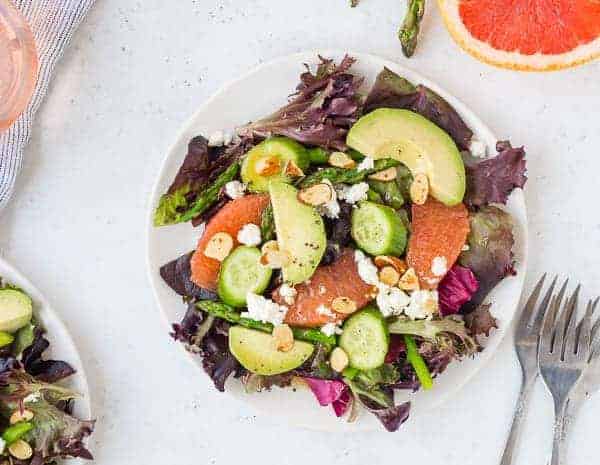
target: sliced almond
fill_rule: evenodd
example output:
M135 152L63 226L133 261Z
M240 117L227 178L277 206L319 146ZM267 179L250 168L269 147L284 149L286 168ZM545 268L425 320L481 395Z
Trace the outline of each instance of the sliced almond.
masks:
M272 334L276 350L284 352L291 350L294 344L294 338L293 333L290 327L286 324L282 324L274 327Z
M10 417L9 421L11 425L25 421L29 421L33 419L34 415L35 414L31 411L27 409L22 409L24 410L17 409L19 410L14 411Z
M331 302L331 307L335 312L345 314L349 314L354 313L357 309L357 305L355 301L347 297L337 297Z
M294 177L300 177L304 176L304 172L302 170L293 160L289 160L286 164L285 167L284 172L287 176Z
M336 167L340 168L349 169L356 167L356 162L345 153L339 151L337 152L333 152L329 157L328 161L330 165Z
M389 266L393 267L400 275L403 275L408 269L407 265L405 261L397 257L391 256L382 255L374 257L374 263L379 269Z
M375 173L368 176L368 178L374 180L387 182L396 179L397 173L396 167L392 167Z
M416 174L410 187L410 195L412 202L418 205L423 205L426 201L429 194L429 182L427 177L424 173Z
M347 354L343 349L339 347L335 347L332 352L330 356L330 364L331 368L337 372L341 372L347 367L349 363L349 359Z
M291 260L290 254L285 251L281 251L277 249L278 250L268 250L261 255L260 262L262 265L273 269L279 269L289 264Z
M271 251L278 251L279 249L278 242L275 240L271 240L266 242L262 245L261 250L262 254L264 254Z
M20 439L9 445L8 450L11 455L19 460L27 460L32 457L33 453L31 446L23 440Z
M279 158L275 156L270 156L258 160L255 168L257 173L262 176L271 176L277 174L281 171L281 162Z
M379 272L379 278L381 282L389 286L394 286L398 283L400 278L400 274L393 266L387 266L382 268Z
M332 186L326 183L319 183L307 188L301 190L298 194L298 198L301 202L312 206L316 206L323 205L333 200L334 196L334 192Z
M208 242L204 250L204 255L207 257L212 258L219 261L223 261L229 254L233 248L234 243L232 237L228 233L224 232L220 232L215 234L214 234Z
M409 268L401 277L398 283L398 287L403 290L407 291L416 290L420 289L419 280L414 269L415 268Z

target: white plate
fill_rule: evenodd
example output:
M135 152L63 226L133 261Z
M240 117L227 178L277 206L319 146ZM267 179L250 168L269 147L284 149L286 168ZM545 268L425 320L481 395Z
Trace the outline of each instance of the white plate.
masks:
M286 103L286 98L296 86L304 63L314 64L318 53L339 60L344 54L338 51L323 51L291 55L262 65L235 81L225 86L203 105L183 128L167 155L153 190L147 222L147 259L150 280L158 303L168 323L179 321L186 310L180 299L161 279L159 273L160 266L195 248L200 231L187 224L156 228L152 224L152 215L161 194L166 191L184 158L189 140L199 134L208 135L217 130L232 128L269 114ZM514 316L524 281L526 265L527 225L524 197L521 190L515 190L505 208L515 220L515 252L517 276L508 278L498 285L489 296L494 316L498 317L500 329L494 332L486 343L486 349L475 358L452 364L436 381L436 390L411 395L398 392L397 401L410 397L413 402L412 420L424 409L432 409L450 398L468 382L485 364L495 351L507 331ZM306 390L275 389L271 392L247 395L236 380L229 380L227 391L265 412L283 417L293 423L314 429L327 430L367 430L382 427L371 415L362 415L356 423L348 424L333 415L330 407L320 408L311 393ZM358 59L352 70L367 78L366 85L370 86L384 66L415 83L422 83L442 95L461 115L479 139L487 144L491 153L495 153L496 137L468 108L445 91L415 72L378 57L357 53L349 53ZM192 355L191 360L201 369L200 358ZM211 382L206 376L205 382Z
M81 396L75 400L73 413L75 417L86 420L92 418L89 389L87 380L79 354L73 340L64 324L45 298L22 274L0 257L0 275L6 283L12 284L20 288L28 294L33 301L34 314L41 322L47 331L45 337L50 341L50 346L44 354L44 358L51 359L64 360L75 369L76 373L62 382ZM89 462L81 459L71 459L60 462L65 464L80 465Z

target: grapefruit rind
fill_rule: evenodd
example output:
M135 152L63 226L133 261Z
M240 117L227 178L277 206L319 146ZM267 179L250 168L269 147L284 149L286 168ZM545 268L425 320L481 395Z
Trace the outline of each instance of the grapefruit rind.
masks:
M587 44L581 45L565 53L550 55L538 53L527 55L516 52L509 52L493 48L487 43L475 38L465 26L459 14L459 6L460 0L438 0L438 4L447 28L453 38L461 48L479 60L498 67L515 70L526 71L553 71L577 66L588 62L600 56L600 36Z

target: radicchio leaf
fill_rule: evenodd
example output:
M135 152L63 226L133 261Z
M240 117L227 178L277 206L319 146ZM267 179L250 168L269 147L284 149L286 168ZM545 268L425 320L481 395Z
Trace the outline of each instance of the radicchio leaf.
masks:
M320 57L321 61L314 75L308 70L301 75L301 81L297 88L297 92L289 103L268 117L249 124L242 129L243 134L254 135L265 138L274 135L287 136L304 144L342 150L346 149L345 138L348 130L359 116L361 102L356 92L364 80L347 72L355 60L346 55L338 66L332 60Z
M467 190L464 201L471 208L481 207L493 203L506 204L510 193L516 188L523 188L527 180L526 171L525 151L523 147L513 148L509 141L497 142L498 153L495 157L480 159L468 155L464 156L467 178Z
M467 150L472 139L473 133L453 107L444 99L428 87L421 85L414 86L411 82L403 78L386 67L378 76L374 85L369 94L365 103L364 112L369 112L378 108L394 108L407 109L420 114L431 121L444 130L451 136L460 149Z
M337 417L343 416L346 412L351 403L351 397L348 386L344 382L337 380L329 380L306 377L303 379L312 391L320 405L323 406L331 405Z
M201 288L191 281L191 267L190 263L193 252L189 252L166 264L160 268L160 275L166 283L170 287L178 294L185 297L194 298L201 300L216 300L217 296L214 292Z
M442 316L446 316L458 313L463 305L468 302L478 289L479 284L473 272L468 268L455 264L448 272L438 286L438 290L440 313Z
M470 232L467 238L469 249L461 253L459 260L460 264L472 270L479 282L479 288L470 301L465 304L462 309L465 313L472 311L481 304L486 296L504 277L516 274L513 265L513 255L512 248L514 243L512 219L509 214L494 206L487 206L474 213L470 213Z

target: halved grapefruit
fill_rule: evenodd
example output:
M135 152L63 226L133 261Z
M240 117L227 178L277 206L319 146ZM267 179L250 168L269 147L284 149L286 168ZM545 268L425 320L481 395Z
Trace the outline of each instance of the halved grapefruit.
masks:
M600 56L600 0L437 0L448 29L457 43L468 52L477 58L490 64L511 69L534 71L549 71L578 65Z

